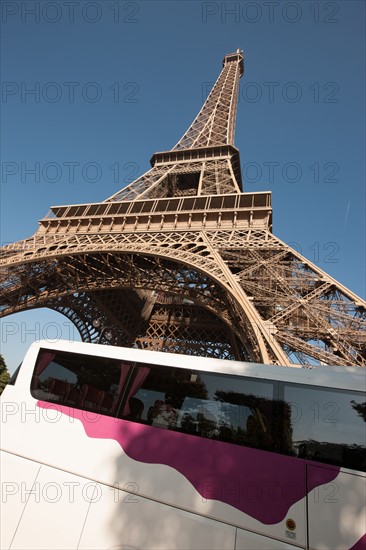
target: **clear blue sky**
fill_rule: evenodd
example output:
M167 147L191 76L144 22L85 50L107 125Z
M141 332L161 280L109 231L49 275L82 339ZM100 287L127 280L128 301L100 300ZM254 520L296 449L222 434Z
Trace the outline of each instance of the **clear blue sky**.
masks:
M31 236L51 205L102 201L148 168L152 153L172 148L196 115L209 88L219 75L223 56L239 48L244 49L246 70L241 85L235 142L241 153L245 191L272 190L274 210L274 234L294 247L360 296L365 297L365 208L364 47L365 3L360 1L312 2L199 2L110 1L44 2L3 0L2 8L1 244ZM1 349L10 370L14 370L31 341L42 336L50 338L68 337L72 329L68 321L56 313L42 310L6 317L2 322Z

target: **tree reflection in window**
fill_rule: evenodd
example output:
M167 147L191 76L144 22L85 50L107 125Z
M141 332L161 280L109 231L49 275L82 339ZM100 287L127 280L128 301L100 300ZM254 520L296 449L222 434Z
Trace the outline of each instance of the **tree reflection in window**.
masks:
M289 384L284 384L284 397L291 408L291 421L293 434L292 451L294 455L302 458L358 470L366 470L366 433L364 424L365 420L366 403L360 399L361 394L353 391L341 390Z

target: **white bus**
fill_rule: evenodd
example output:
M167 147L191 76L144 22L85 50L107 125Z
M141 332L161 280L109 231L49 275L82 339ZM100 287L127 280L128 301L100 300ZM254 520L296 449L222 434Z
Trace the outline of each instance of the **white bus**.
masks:
M74 342L59 342L55 344L41 342L31 345L19 370L3 393L1 403L1 549L189 550L193 549L366 550L365 488L366 452L365 431L366 423L365 370L351 367L288 368Z

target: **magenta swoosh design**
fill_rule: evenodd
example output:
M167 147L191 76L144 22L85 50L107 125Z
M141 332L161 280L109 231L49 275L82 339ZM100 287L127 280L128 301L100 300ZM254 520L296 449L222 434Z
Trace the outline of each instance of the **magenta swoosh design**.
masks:
M221 501L230 505L265 524L274 524L283 520L291 506L306 496L305 461L282 455L198 437L133 422L100 415L59 405L39 401L38 405L43 408L53 409L81 421L88 436L94 438L116 440L131 459L145 463L166 465L180 472L195 488L204 499ZM308 487L308 491L319 485L327 483L336 478L340 469L336 467L321 468Z

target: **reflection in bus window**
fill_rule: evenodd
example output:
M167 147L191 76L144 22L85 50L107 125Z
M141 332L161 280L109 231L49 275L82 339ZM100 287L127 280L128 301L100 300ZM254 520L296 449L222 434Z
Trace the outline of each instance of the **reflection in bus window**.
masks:
M37 361L32 381L31 391L34 398L77 408L114 416L116 412L131 370L131 365L127 362L83 355L63 352L53 353L42 349Z
M321 388L298 386L287 384L284 390L284 397L291 409L292 450L295 455L300 457L356 469L364 470L366 465L366 437L365 414L366 404L362 402L360 395L355 392Z
M272 448L273 390L273 382L236 378L234 386L237 391L233 392L233 377L221 374L207 373L196 373L183 369L160 367L153 367L145 376L137 374L135 380L140 378L140 382L134 385L135 393L130 392L130 400L132 396L141 403L141 414L137 421L157 427L254 447L268 449ZM128 420L128 415L122 416Z

